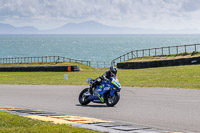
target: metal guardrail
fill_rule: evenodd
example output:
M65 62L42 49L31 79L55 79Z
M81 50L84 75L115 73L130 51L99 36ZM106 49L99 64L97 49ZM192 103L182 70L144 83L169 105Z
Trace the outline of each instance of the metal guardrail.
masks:
M134 50L127 53L116 58L111 61L111 65L115 66L117 62L118 63L126 61L134 58L141 57L153 56L162 55L166 55L177 54L191 52L195 51L196 53L198 50L198 46L200 46L200 44L188 44L190 45L185 45L171 46L156 48L146 49L138 50Z
M65 62L75 62L83 64L91 67L98 68L106 68L110 67L110 63L103 61L90 61L75 59L69 58L58 56L43 56L41 57L22 57L6 58L0 58L0 64L6 64L23 63L52 63L56 62L54 63Z
M95 61L97 62L91 61L91 66L95 68L109 68L111 64L109 63L111 62L99 61Z
M75 59L69 58L58 56L44 56L40 57L22 57L6 58L0 58L0 64L6 64L21 63L50 63L57 62L55 63L64 62L75 62L87 65L87 66L91 66L91 62L89 61Z

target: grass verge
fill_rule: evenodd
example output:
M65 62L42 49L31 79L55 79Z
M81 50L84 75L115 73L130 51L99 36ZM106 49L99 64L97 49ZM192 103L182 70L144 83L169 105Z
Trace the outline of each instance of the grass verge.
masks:
M96 131L88 130L82 128L74 127L70 125L58 124L53 124L49 122L43 122L38 120L34 120L32 119L19 116L4 112L0 112L0 132L3 133L67 133L97 133Z
M149 87L160 87L179 88L183 88L200 89L200 65L186 65L186 66L164 67L156 68L140 69L118 70L118 77L122 86L126 86ZM88 77L93 78L95 78L103 74L106 70L107 69L85 69L78 72L0 72L0 84L11 84L34 85L87 85L86 81ZM64 80L64 74L68 74L68 80Z
M83 64L74 62L65 62L57 63L53 62L51 63L20 63L6 64L0 64L0 67L5 67L10 66L8 67L13 66L43 66L58 65L79 65L80 66L80 70L92 70L96 69Z
M135 58L125 61L126 62L137 62L152 61L167 60L171 60L185 58L198 57L200 56L200 52L195 52L195 51L191 53L186 53L188 52L184 53L175 54L167 55L163 55L151 56L139 57Z

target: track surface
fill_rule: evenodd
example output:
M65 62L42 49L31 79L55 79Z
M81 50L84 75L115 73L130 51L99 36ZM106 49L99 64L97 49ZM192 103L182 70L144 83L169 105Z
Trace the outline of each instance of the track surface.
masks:
M123 87L121 93L121 98L118 104L114 107L107 107L103 104L95 104L91 103L87 106L80 106L78 99L79 92L84 88L88 86L56 86L22 85L0 85L0 106L10 106L26 108L37 109L59 113L63 113L71 115L76 115L117 121L124 122L128 122L160 129L187 132L200 132L200 90L180 89L159 88L155 88Z

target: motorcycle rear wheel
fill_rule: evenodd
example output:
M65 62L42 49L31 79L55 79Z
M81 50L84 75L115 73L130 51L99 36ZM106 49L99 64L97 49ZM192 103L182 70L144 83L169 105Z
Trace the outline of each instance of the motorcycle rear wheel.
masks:
M109 92L106 96L106 97L105 101L107 106L111 107L115 106L118 102L120 98L120 94L118 92L114 93L113 97L112 95L111 97Z
M90 99L89 101L88 96L84 96L84 92L85 94L88 90L88 88L84 88L86 89L83 89L79 95L79 103L82 105L86 105L90 103Z

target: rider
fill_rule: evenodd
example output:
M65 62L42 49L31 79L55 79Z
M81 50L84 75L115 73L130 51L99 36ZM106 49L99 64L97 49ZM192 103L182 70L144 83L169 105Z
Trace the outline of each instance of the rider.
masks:
M92 94L96 86L96 85L100 85L103 79L105 81L110 81L111 76L112 77L115 77L117 73L117 68L112 66L111 66L109 70L108 70L101 76L97 78L96 79L93 83L93 85L92 83L89 89L90 94Z

